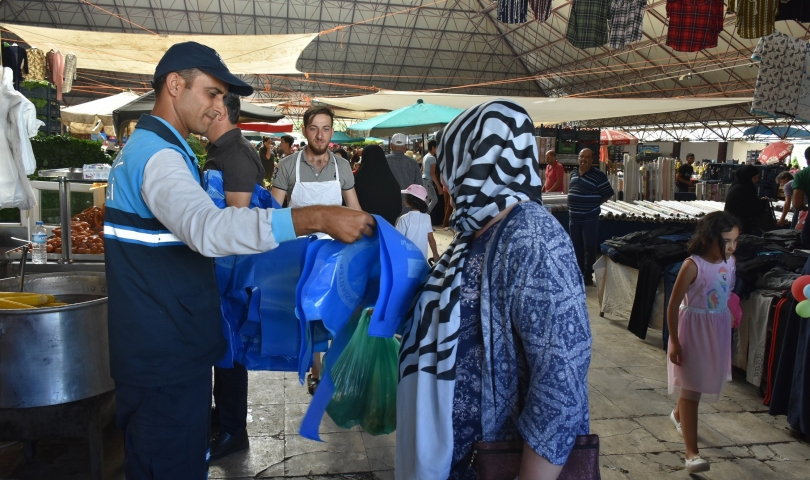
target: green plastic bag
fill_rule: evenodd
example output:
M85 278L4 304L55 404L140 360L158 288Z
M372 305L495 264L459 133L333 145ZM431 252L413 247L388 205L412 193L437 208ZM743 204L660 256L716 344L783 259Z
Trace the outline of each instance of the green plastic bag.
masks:
M354 332L345 349L331 368L331 374L335 387L334 393L326 411L338 426L348 429L358 424L371 435L380 435L392 433L396 427L396 401L398 374L398 356L400 344L396 338L384 338L368 336L368 329L373 309L366 309L361 315Z

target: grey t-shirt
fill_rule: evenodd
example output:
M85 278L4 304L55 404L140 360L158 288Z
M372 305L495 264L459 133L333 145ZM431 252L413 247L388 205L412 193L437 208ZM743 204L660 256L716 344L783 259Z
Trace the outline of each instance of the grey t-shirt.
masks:
M296 162L300 162L300 171L299 173L301 182L321 182L332 181L336 180L335 159L339 170L339 178L342 191L354 188L354 177L349 162L341 157L333 155L330 151L330 160L320 173L311 165L306 160L306 147L303 151L292 154L282 159L278 164L278 171L273 182L273 187L286 191L288 195L291 195L296 179Z
M431 179L430 170L431 172L431 165L436 165L436 158L431 154L426 154L423 159L422 164L422 175L423 179Z

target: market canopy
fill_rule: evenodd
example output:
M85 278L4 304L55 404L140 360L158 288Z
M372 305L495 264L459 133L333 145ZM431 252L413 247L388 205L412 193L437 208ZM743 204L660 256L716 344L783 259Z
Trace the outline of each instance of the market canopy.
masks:
M390 136L397 133L410 134L419 134L434 131L443 127L464 111L462 109L427 103L420 98L415 103L350 126L346 129L364 135Z
M374 94L351 97L333 98L319 97L312 101L323 104L353 110L365 110L398 109L414 104L418 99L424 99L436 105L464 109L489 101L501 98L513 101L525 108L535 124L554 124L567 122L671 112L714 107L750 102L751 98L584 98L558 97L526 97L473 95L398 91L382 91Z
M62 109L60 113L62 123L68 126L74 123L95 125L100 120L104 126L113 126L113 111L131 102L140 96L130 91L126 91L118 94L92 101L76 105Z
M168 48L174 44L189 41L199 42L212 48L219 52L231 72L237 74L301 74L295 66L302 52L318 34L262 35L158 35L134 33L114 33L103 31L74 30L59 28L48 28L2 23L0 27L11 31L29 44L46 52L53 49L66 53L73 52L77 58L77 67L83 69L153 75L158 62Z
M113 115L114 126L117 130L124 122L132 121L136 121L144 114L150 113L154 107L155 99L154 90L134 100L128 104L114 110ZM258 106L241 99L241 110L239 123L252 122L259 122L274 123L285 117L283 114L278 113L271 109Z
M292 123L277 123L255 122L247 122L245 123L238 123L238 127L243 130L268 134L273 134L277 133L282 136L291 133L294 127Z

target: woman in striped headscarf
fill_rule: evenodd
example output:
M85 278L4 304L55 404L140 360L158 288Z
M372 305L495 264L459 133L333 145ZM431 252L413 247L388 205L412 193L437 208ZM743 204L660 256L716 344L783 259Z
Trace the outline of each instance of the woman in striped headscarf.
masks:
M402 339L398 393L396 472L397 479L475 478L468 455L474 442L525 439L521 477L555 479L573 446L576 435L589 433L587 382L591 340L583 282L569 238L561 226L541 205L542 186L533 124L523 107L505 100L495 100L468 109L446 126L439 138L436 164L455 204L454 227L459 234L431 272L417 296Z

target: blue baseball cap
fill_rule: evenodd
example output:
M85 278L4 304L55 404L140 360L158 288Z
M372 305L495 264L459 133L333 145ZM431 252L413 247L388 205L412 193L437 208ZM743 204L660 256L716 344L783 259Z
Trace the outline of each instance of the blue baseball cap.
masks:
M166 52L157 65L152 83L154 88L154 80L169 73L186 69L197 68L215 77L228 85L229 91L241 96L250 96L254 91L253 87L241 80L230 72L221 57L214 49L196 42L183 42L171 46Z

